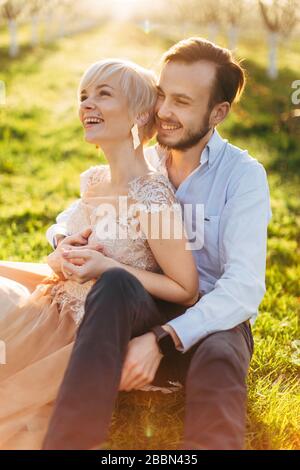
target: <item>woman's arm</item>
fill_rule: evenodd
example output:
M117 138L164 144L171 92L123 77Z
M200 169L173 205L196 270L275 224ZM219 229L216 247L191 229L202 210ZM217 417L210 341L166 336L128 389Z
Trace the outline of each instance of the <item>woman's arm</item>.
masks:
M123 268L135 276L149 293L155 297L168 301L181 304L187 306L193 305L198 299L198 281L197 274L194 278L193 268L189 262L186 262L185 257L180 256L176 259L174 257L178 250L170 249L169 254L162 254L161 258L165 258L165 264L167 268L167 272L172 273L168 275L166 273L162 274L151 272L120 263L114 261L113 265ZM185 264L180 273L180 265L178 265L178 270L172 266L172 262L166 259L168 256L173 257L173 261L182 260ZM162 251L159 247L157 252Z
M168 208L156 214L150 213L142 213L139 218L141 230L148 235L147 238L150 248L158 264L163 272L163 274L155 273L119 263L119 265L137 277L142 284L149 293L154 296L161 299L188 306L192 305L197 301L199 293L199 287L198 274L191 250L187 249L188 245L186 238L184 235L182 218L180 213ZM163 229L166 219L170 228L169 236L164 236ZM178 240L175 236L175 233L182 235ZM151 236L155 234L159 236Z
M127 265L107 257L98 252L90 250L72 249L67 253L63 253L65 271L72 273L72 279L80 283L86 282L91 279L99 278L101 274L113 267L120 267L126 270L135 276L142 284L149 293L155 297L172 302L188 306L193 305L198 299L198 275L191 251L186 249L186 240L184 236L177 240L172 232L169 238L164 238L160 232L158 238L149 236L147 239L150 247L164 274L155 273ZM150 213L140 218L141 227L146 234L146 229L153 220ZM159 215L165 219L170 213L170 225L175 224L174 218L178 221L178 216L168 209L168 214L162 210ZM86 261L82 266L75 266L70 261L80 258Z

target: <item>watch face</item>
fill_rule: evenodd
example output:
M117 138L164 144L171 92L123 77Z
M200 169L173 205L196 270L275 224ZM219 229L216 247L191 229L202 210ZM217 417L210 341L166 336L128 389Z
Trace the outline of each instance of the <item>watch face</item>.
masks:
M159 342L159 346L161 350L163 355L170 355L176 351L175 345L173 340L170 334L167 334L167 335L160 339Z

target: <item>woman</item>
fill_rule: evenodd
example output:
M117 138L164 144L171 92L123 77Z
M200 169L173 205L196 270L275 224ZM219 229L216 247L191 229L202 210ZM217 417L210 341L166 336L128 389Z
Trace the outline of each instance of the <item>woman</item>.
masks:
M54 273L39 284L24 305L18 307L0 319L1 339L6 343L7 365L0 365L0 449L36 449L40 448L51 410L71 352L77 328L84 314L84 302L89 291L98 277L112 267L121 265L134 272L146 289L155 297L189 306L196 302L198 295L198 278L191 251L187 250L185 237L176 237L171 229L171 236L165 238L158 220L169 220L171 227L178 228L181 219L171 185L165 176L154 171L144 159L142 144L152 137L154 130L154 107L156 100L155 78L152 73L130 62L118 60L105 60L92 65L83 76L79 88L80 105L79 116L84 128L86 141L102 148L109 164L92 167L81 175L81 198L66 225L67 232L72 235L64 239L47 259ZM71 250L74 243L81 245L83 259L77 261L64 258L64 252ZM93 262L85 263L85 253L91 253ZM127 212L120 207L125 201L128 208ZM157 233L153 237L149 226Z

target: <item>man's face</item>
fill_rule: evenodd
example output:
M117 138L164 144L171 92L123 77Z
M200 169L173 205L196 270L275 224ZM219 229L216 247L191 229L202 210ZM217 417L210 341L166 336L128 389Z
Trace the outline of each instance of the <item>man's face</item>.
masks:
M211 110L209 107L210 98L215 76L215 65L209 62L203 61L199 61L192 64L186 64L182 62L171 62L166 64L163 68L160 75L158 85L158 96L156 107L157 140L162 145L172 149L185 150L194 146L207 134L211 127L210 118Z

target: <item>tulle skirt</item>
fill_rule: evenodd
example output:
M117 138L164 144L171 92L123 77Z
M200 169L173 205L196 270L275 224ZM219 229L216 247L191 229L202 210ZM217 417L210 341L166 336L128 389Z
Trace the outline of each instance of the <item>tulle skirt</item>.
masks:
M56 396L69 360L74 342L77 327L68 304L58 305L51 292L58 279L55 275L45 278L41 272L35 272L6 267L0 264L0 280L0 337L2 348L2 357L0 363L0 449L40 449L46 432ZM21 284L10 284L7 280L8 276Z

